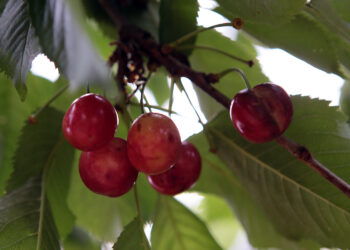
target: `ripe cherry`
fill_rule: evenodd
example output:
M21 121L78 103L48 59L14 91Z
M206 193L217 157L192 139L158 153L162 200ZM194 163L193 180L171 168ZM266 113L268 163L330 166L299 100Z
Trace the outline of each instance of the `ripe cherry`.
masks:
M90 93L91 94L86 94L76 99L67 111L63 119L62 126L65 137L70 144L79 149L85 151L90 151L95 150L104 146L113 138L118 125L118 116L112 104L105 98L99 95Z
M174 195L182 192L192 187L199 177L201 169L201 160L200 155L196 148L190 143L185 141L182 144L180 156L178 160L174 166L165 172L157 175L152 175L148 176L148 180L152 187L162 194L169 195Z
M181 140L179 132L175 124L171 119L164 115L156 113L147 113L138 117L133 123L129 131L127 141L127 149L129 158L133 166L138 170L147 174L157 174L165 171L171 167L177 160L181 149Z
M246 89L238 93L231 102L230 113L233 124L242 136L250 142L261 143L272 140L278 137L286 130L290 123L293 115L293 107L289 96L282 88L277 85L269 83L265 83L256 86L252 89Z
M136 169L131 164L127 156L126 141L120 138L113 138L106 146L94 151L88 152L82 152L79 163L79 170L81 178L86 186L93 192L104 195L114 197L120 196L128 192L132 187L137 179L138 173Z

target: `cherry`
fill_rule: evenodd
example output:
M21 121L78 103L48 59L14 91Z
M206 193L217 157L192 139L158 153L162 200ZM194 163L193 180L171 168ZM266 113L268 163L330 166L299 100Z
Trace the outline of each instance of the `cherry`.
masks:
M201 160L200 155L196 148L190 143L186 141L182 143L181 152L178 160L174 166L165 172L157 175L152 175L148 176L148 180L152 187L162 194L169 195L174 195L182 192L192 187L199 177L201 169Z
M94 151L88 152L82 152L79 163L79 170L81 178L86 186L93 192L104 195L114 197L120 196L128 192L132 187L137 179L138 173L136 169L131 164L127 156L126 141L120 138L113 138L106 146Z
M171 167L177 160L181 149L181 140L179 132L175 124L171 119L164 115L156 113L147 113L138 117L133 123L129 131L127 141L127 149L129 158L134 167L138 170L147 174L157 174L165 171Z
M67 111L63 119L62 126L65 137L70 144L79 149L85 151L91 151L100 148L108 143L113 138L118 125L118 116L112 104L105 98L99 95L90 93L91 94L86 94L76 99Z
M231 119L233 124L242 136L250 142L261 143L272 140L278 137L286 130L290 123L293 115L293 107L289 96L280 86L269 83L264 83L254 87L253 89L246 89L238 93L232 100L230 110Z

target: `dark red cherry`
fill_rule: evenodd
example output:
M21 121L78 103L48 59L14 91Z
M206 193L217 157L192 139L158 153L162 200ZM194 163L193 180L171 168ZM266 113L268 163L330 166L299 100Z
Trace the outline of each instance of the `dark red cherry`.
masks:
M171 119L164 115L156 113L147 113L138 117L133 123L128 133L127 144L128 155L131 162L136 169L147 174L157 174L168 170L177 160L180 152L181 144L181 140L179 132L175 124Z
M280 136L288 127L291 121L293 114L293 107L289 96L280 86L269 83L265 83L255 86L252 90L246 89L238 93L231 102L230 113L233 124L242 136L250 142L259 143L267 142Z
M70 144L79 149L85 151L92 151L102 147L108 143L113 138L118 125L118 116L112 104L105 98L99 95L90 93L80 97L75 100L67 111L63 119L62 126L65 137Z
M175 195L182 192L187 190L193 186L198 179L201 171L201 160L200 155L196 148L190 143L186 141L182 143L181 152L178 160L174 166L165 172L157 175L152 175L148 176L148 180L152 187L162 194L169 195Z
M120 138L113 138L107 145L97 150L89 152L82 152L79 163L79 170L81 178L86 186L93 192L104 195L114 197L120 196L128 192L133 186L137 178L138 174L137 170L132 166L127 156L126 141Z

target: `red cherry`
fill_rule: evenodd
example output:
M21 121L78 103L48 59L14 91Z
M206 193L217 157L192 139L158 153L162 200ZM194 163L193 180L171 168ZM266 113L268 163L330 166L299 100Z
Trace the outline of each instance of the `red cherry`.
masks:
M198 179L200 174L201 168L201 160L200 155L196 148L190 143L185 141L182 144L180 156L178 160L174 166L165 172L157 175L152 175L148 176L148 180L152 187L162 194L169 195L175 195L191 188Z
M112 104L105 98L99 95L90 93L80 97L75 100L67 111L63 119L62 126L65 137L70 144L79 149L85 151L90 151L95 150L104 146L113 138L118 125L118 116Z
M128 192L134 184L137 178L138 174L137 170L133 168L127 156L126 141L120 138L113 138L105 147L91 152L82 152L79 163L79 170L81 178L86 186L93 192L104 195L114 197L120 196Z
M230 113L233 124L242 136L250 142L259 143L267 142L276 138L283 134L283 133L288 127L291 121L293 114L293 107L289 96L280 86L269 83L265 83L255 86L252 90L246 89L238 93L231 102Z
M181 140L179 132L175 124L171 119L164 115L156 113L147 113L138 117L133 123L128 133L127 144L128 156L133 166L138 170L147 174L157 174L165 171L171 167L177 160L180 152L181 144Z

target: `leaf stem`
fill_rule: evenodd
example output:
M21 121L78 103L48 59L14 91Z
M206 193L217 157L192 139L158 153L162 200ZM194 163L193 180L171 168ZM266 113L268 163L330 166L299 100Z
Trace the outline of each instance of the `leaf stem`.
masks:
M142 244L144 249L148 249L147 247L147 243L145 238L143 226L144 223L143 222L140 208L138 196L137 186L136 182L133 189L134 193L134 197L136 208L137 216L139 224L139 229L142 235Z
M173 42L169 44L168 45L173 48L177 47L179 45L189 39L197 35L198 33L206 31L212 29L220 27L231 26L232 28L232 24L231 22L229 23L224 23L218 24L203 28L198 29L187 34Z
M213 51L215 52L223 55L230 58L248 65L250 67L252 67L254 65L254 61L252 60L246 60L229 53L227 53L227 52L214 47L207 46L203 45L184 45L177 48L176 49L176 50L180 50L197 49L201 49Z

